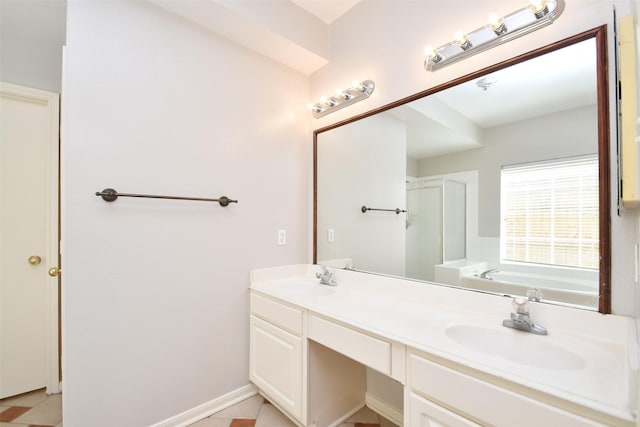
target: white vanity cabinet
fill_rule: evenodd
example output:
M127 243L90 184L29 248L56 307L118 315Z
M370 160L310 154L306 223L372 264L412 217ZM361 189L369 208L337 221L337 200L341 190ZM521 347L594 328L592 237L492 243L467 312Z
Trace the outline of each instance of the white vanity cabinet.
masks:
M250 329L250 380L264 392L274 403L299 420L303 420L303 374L306 370L303 330L304 312L298 308L252 293L250 301L251 306Z
M391 344L327 321L318 327L320 319L302 308L252 291L250 297L250 379L267 398L300 425L319 427L330 425L361 408L364 404L366 385L366 367L355 359L367 358L368 347L357 350L357 345L367 341L377 344L376 350L383 350L375 360L388 358L387 363L380 367L391 373ZM354 352L346 355L332 347L339 342L349 341L355 337L360 337L355 346L347 344ZM314 317L314 328L307 328L308 319ZM339 335L337 341L330 335L339 331L348 335ZM314 330L312 338L306 329ZM328 338L323 343L322 336Z
M445 366L417 352L410 352L408 357L409 373L409 397L405 401L409 406L411 423L411 427L436 426L475 426L479 425L532 427L547 426L579 427L614 425L609 423L603 424L550 405L513 391L508 388L460 371L451 366ZM559 407L563 403L558 399ZM495 377L496 382L501 381Z
M632 371L622 332L615 341L608 336L613 330L636 334L634 320L580 312L570 313L593 331L605 330L607 341L559 332L548 337L530 336L550 345L567 346L584 364L573 369L521 364L490 352L478 352L461 345L446 333L454 325L475 325L472 331L496 328L501 340L509 338L495 317L451 308L459 294L447 288L415 288L411 282L376 283L367 277L365 285L345 279L357 280L356 273L345 271L337 287L321 286L314 277L316 267L309 266L309 271L296 266L292 280L282 268L254 273L250 293L250 379L263 394L300 426L311 427L336 426L366 403L406 427L467 427L478 426L531 427L548 426L579 427L600 426L635 427L635 421L628 395ZM370 368L402 384L404 408L400 408L399 395L389 398L390 402L379 401L373 392L367 397L367 372ZM469 307L490 307L485 310L503 310L504 301L473 294L465 297L475 299ZM548 319L563 319L564 314L553 311ZM525 341L515 339L512 344L532 343L525 334ZM539 311L557 309L540 306Z

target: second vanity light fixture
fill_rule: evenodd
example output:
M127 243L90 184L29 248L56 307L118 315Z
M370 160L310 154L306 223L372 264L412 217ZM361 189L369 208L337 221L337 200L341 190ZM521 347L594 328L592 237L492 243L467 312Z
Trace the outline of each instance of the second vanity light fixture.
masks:
M488 24L469 33L455 32L454 40L437 48L427 47L424 65L426 70L433 71L456 62L470 56L536 30L553 22L562 12L564 8L564 0L530 0L528 6L500 18L494 14L490 15Z
M351 87L343 90L337 89L335 95L328 97L322 97L318 103L308 105L312 112L313 118L319 118L338 110L367 98L372 94L375 88L374 82L370 80L365 80L363 81L354 81Z

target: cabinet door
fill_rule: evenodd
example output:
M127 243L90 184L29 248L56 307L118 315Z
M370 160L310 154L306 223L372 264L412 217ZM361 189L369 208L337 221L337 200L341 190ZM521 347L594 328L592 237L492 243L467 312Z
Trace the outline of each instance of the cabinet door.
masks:
M479 427L481 426L469 420L415 394L411 392L410 397L410 427Z
M250 334L250 380L271 399L285 410L298 419L302 419L302 339L251 315Z

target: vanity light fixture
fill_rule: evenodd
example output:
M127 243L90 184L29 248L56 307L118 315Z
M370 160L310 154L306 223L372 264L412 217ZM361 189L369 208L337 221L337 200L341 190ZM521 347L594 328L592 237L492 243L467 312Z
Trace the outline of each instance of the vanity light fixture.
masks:
M489 17L488 24L468 33L457 32L451 41L437 48L427 47L424 64L425 70L432 71L448 65L536 30L550 24L563 12L565 4L563 0L530 0L528 5L523 8L502 17L492 13Z
M312 112L313 118L319 118L338 110L367 98L372 94L375 88L375 83L370 80L365 80L363 81L354 81L349 88L343 90L337 89L335 95L328 97L321 97L319 102L308 105Z

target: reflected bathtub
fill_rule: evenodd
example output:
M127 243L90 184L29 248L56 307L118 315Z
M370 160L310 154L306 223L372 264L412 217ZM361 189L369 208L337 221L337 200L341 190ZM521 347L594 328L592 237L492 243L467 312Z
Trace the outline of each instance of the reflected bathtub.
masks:
M565 303L582 307L597 308L599 299L599 280L590 280L578 278L562 277L505 270L500 271L487 274L489 279L483 279L475 275L463 275L460 279L460 285L466 288L515 296L527 296L527 291L532 288L538 288L543 292L542 301L549 301Z

